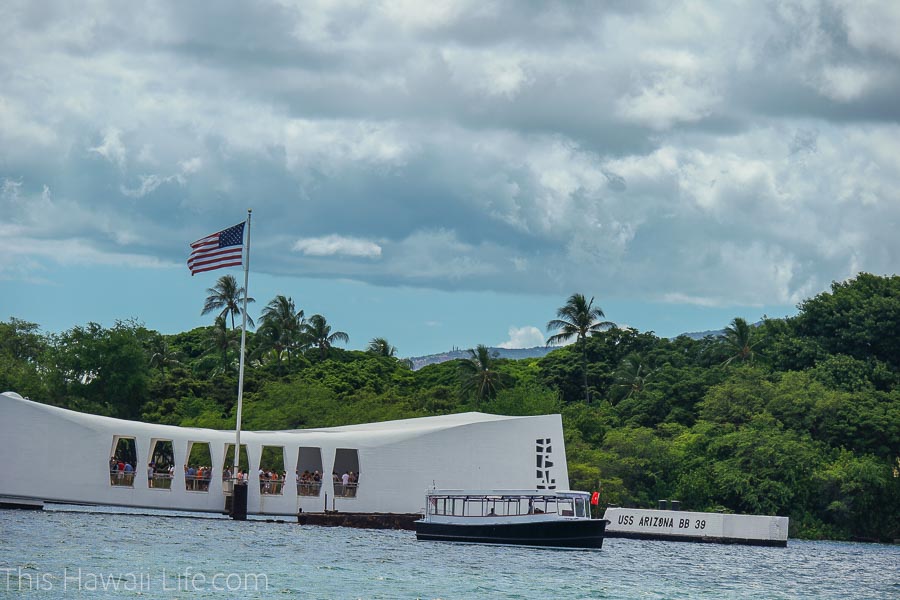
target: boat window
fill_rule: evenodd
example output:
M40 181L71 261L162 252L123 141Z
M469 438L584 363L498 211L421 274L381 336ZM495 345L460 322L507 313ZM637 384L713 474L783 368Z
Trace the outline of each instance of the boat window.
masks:
M483 516L488 514L488 501L478 498L473 498L467 500L467 507L464 516Z
M322 464L321 449L316 447L300 447L298 451L298 464L296 473L297 489L298 496L319 496L322 484L322 479L323 473Z
M358 451L357 449L336 448L335 459L332 474L335 496L344 497L356 497L360 479L361 481Z
M171 440L166 440L152 439L150 453L147 468L147 473L148 485L150 489L164 490L170 490L174 466L174 457L173 444Z
M585 517L585 502L584 498L576 498L576 516L581 518Z
M112 448L110 454L110 460L108 466L110 478L110 482L111 486L133 487L135 472L137 465L137 451L135 438L129 437L113 436Z
M573 499L569 498L561 498L557 500L557 511L559 515L564 516L574 516L574 512Z
M283 492L284 483L286 475L284 467L284 447L262 446L259 471L259 477L260 493L264 495L281 495Z
M185 485L186 491L199 492L208 492L213 472L211 451L209 442L196 441L189 441L187 449L187 459L183 466Z

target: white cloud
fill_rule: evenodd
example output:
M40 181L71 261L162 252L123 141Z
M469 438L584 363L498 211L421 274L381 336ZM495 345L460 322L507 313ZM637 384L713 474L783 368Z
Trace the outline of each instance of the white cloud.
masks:
M243 211L250 200L271 235L258 248L260 269L396 285L566 294L590 281L609 281L622 297L715 305L791 301L860 269L891 273L900 261L895 225L900 219L900 114L889 99L900 96L899 8L890 3L847 1L747 4L703 1L553 5L438 2L424 7L404 1L373 4L331 1L298 7L289 2L264 3L235 13L225 4L214 15L189 3L117 13L100 4L86 12L63 5L43 8L39 28L25 18L27 2L10 1L0 42L0 171L2 220L22 239L83 240L100 255L132 251L180 262L180 223L217 227L221 216ZM327 235L339 220L352 235Z
M124 166L126 155L126 149L121 139L122 132L118 129L114 127L107 127L103 134L102 143L95 147L90 147L89 151L99 154L120 168Z
M513 98L532 81L533 62L536 58L512 49L505 48L497 51L486 51L482 49L472 49L454 47L443 50L442 57L450 69L454 83L469 94L479 96Z
M818 88L821 93L834 100L841 102L849 102L855 100L865 94L873 85L877 77L875 73L858 67L844 66L828 66L823 69L822 76Z
M900 38L897 34L900 29L900 4L893 2L886 2L879 0L837 0L836 4L842 8L847 28L848 39L855 48L868 51L885 51L900 59Z
M196 173L203 167L203 161L200 156L196 156L179 162L179 166L183 174L187 175Z
M527 326L519 327L511 326L508 331L509 339L497 347L510 349L525 348L531 348L544 345L546 340L542 331L534 326Z
M394 124L362 121L318 121L294 119L286 124L284 142L287 165L289 169L302 171L310 168L336 176L344 165L356 163L366 163L377 166L402 166L413 149L398 126Z
M377 244L368 240L335 235L298 239L293 246L294 250L308 256L341 256L376 258L381 257L382 248Z

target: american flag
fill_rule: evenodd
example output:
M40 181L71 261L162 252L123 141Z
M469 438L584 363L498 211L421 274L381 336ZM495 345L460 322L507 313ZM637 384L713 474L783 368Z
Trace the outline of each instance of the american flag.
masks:
M243 235L246 221L210 235L191 243L192 251L187 262L192 275L198 273L226 267L242 265Z

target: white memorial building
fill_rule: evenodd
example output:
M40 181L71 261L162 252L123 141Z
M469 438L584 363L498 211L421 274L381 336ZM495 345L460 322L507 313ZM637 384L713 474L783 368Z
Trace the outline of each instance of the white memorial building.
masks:
M248 514L295 516L300 508L306 512L416 513L422 511L426 489L569 489L561 415L512 417L473 412L331 428L279 431L241 432L241 445L247 453ZM85 414L36 403L9 392L0 394L0 503L27 505L55 502L223 513L231 484L222 477L233 463L234 432L143 423ZM262 458L280 465L279 479L259 479ZM322 482L297 478L318 472ZM131 470L120 473L118 462L128 462ZM350 474L350 484L344 485L343 474Z

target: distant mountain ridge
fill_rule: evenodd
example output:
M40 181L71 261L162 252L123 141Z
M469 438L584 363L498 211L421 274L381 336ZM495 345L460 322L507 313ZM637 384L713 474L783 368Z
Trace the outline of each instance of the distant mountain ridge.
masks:
M529 358L541 358L560 346L538 346L533 348L514 349L494 347L489 348L492 354L496 352L499 358L515 360ZM409 357L414 371L431 364L436 364L453 360L469 358L470 354L468 350L455 349L447 352L416 357ZM671 339L683 336L696 340L700 340L708 336L718 337L724 335L725 329L697 332L689 332L674 336ZM762 321L752 325L758 326Z
M557 346L538 346L538 347L519 349L512 349L493 347L489 348L492 355L496 353L499 358L518 360L527 358L542 357L559 347ZM409 359L412 363L413 370L417 370L429 364L436 364L452 360L470 358L469 350L455 349L447 352L417 357L410 357Z

